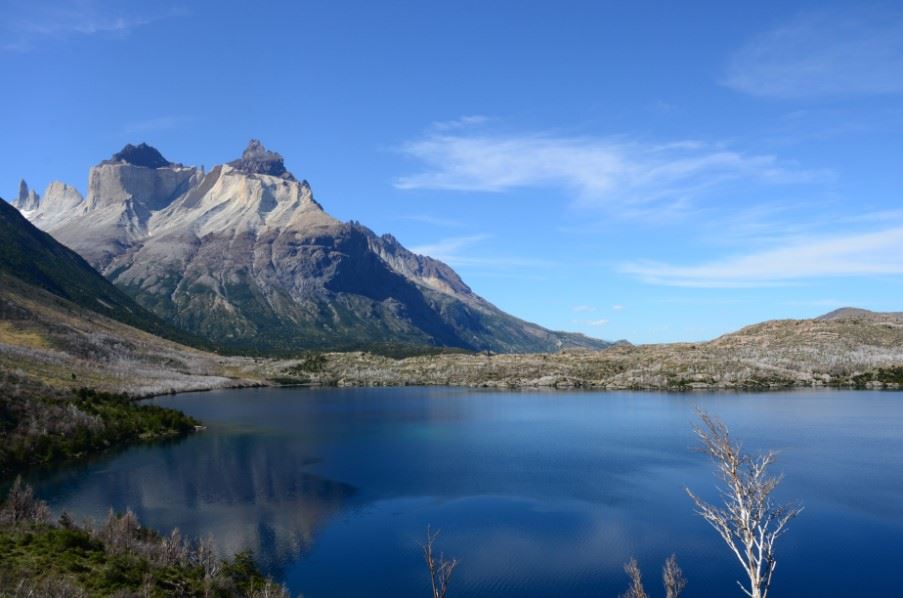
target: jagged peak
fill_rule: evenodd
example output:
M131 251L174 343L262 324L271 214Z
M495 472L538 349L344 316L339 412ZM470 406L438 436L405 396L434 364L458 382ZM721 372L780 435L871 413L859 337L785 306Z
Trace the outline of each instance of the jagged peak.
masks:
M10 204L20 210L27 212L36 210L39 206L40 202L40 197L32 188L31 190L24 179L20 179L19 188L17 196Z
M104 161L103 164L127 164L154 169L166 167L174 166L175 164L165 159L157 149L143 142L138 145L128 144L119 152L113 155L111 159Z
M285 168L283 157L278 153L267 150L259 140L251 139L240 159L230 161L228 165L240 171L250 174L260 174L283 178L289 180L296 181L295 177Z

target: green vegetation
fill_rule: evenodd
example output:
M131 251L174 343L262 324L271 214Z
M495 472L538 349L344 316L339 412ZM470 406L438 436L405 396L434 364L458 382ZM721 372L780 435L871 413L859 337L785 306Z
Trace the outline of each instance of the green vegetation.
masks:
M199 542L183 538L176 529L166 537L143 527L132 512L118 515L111 512L103 524L96 526L92 523L77 526L66 512L55 523L46 504L34 498L32 491L17 480L6 499L0 506L0 598L19 596L132 596L277 597L286 598L287 591L263 576L248 553L241 553L229 560L220 560L216 555L211 539Z
M83 258L31 224L14 208L0 198L0 281L6 285L10 278L38 287L87 309L159 336L185 344L201 347L211 347L210 343L166 323L139 305L92 268Z
M284 370L286 374L295 376L302 375L306 373L318 373L323 371L327 363L327 359L325 355L321 353L310 352L302 355L297 363L295 363Z
M885 368L881 368L868 372L853 376L850 381L853 386L857 388L865 388L871 385L877 384L883 386L888 385L892 387L899 387L903 386L903 367L899 366L892 366Z
M193 431L199 422L178 411L151 405L142 405L126 395L106 393L83 389L66 393L28 384L8 374L0 374L0 435L3 439L0 449L0 478L36 465L53 464L83 457L89 454L142 441L181 436Z

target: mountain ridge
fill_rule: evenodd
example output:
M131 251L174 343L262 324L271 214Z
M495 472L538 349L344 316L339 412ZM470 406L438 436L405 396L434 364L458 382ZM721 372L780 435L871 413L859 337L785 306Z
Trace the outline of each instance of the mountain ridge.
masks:
M475 351L520 352L552 351L567 347L606 348L610 343L575 333L551 331L505 313L472 291L448 264L409 252L393 235L379 235L355 222L340 222L325 211L308 184L288 171L280 154L268 150L257 140L251 140L240 159L215 166L209 171L168 161L151 146L131 146L90 169L88 195L83 202L70 201L56 210L39 208L28 214L30 219L87 259L97 269L146 308L175 325L234 350L267 353L287 353L307 349L357 349L386 343L413 346L443 346Z

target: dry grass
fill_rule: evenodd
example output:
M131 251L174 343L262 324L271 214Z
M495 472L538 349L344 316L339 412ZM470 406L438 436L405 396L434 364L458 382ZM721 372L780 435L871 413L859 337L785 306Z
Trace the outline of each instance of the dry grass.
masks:
M10 285L0 288L0 370L56 388L89 387L112 392L125 391L135 395L146 395L234 386L244 386L264 383L257 373L258 367L252 358L226 357L186 347L101 316L33 287Z
M16 327L10 322L0 321L0 344L38 349L48 348L45 340L39 333L25 329L24 327Z
M513 355L442 355L413 357L399 360L362 353L331 353L319 371L299 371L297 362L283 369L313 383L355 386L438 385L514 388L546 387L555 388L642 389L686 390L714 388L759 389L823 386L897 387L903 361L903 323L894 316L881 317L873 314L868 317L855 317L831 320L790 320L766 322L708 342L632 346L620 345L601 351L568 351L552 354Z

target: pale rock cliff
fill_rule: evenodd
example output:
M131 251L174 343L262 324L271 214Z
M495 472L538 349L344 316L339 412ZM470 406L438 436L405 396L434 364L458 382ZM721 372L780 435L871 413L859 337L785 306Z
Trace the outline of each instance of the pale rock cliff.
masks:
M432 345L496 351L552 351L567 347L602 348L609 344L580 335L550 331L508 315L474 293L447 264L408 251L391 235L379 236L360 224L336 221L314 198L310 185L287 171L282 156L252 139L241 158L213 168L209 171L170 162L148 145L131 146L91 169L87 200L54 210L54 217L34 218L35 223L75 250L140 303L178 326L228 347L245 351L292 352L307 348L365 348L382 345Z

